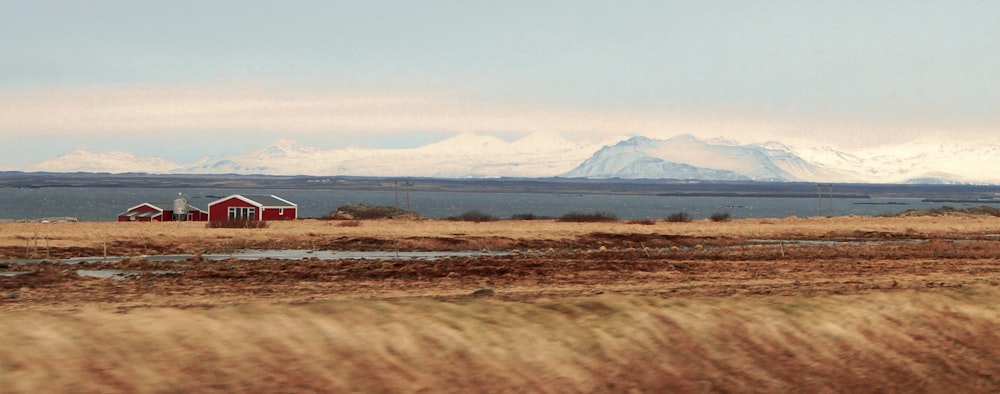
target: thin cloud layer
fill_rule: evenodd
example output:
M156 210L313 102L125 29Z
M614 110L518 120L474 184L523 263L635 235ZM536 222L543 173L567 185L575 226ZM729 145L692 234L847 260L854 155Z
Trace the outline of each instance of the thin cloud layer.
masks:
M19 94L9 93L0 95L0 134L27 136L51 135L122 136L153 133L196 133L210 129L219 137L247 131L277 132L292 135L363 133L388 136L425 131L453 133L472 132L487 134L518 135L541 132L558 133L571 138L604 138L617 135L641 135L663 137L689 133L708 138L723 136L743 142L774 140L795 143L846 145L863 143L874 144L903 141L935 133L936 128L911 125L865 125L846 121L827 124L794 118L769 119L735 110L712 112L704 110L667 108L608 109L562 106L553 104L491 100L456 91L420 92L402 90L368 93L350 89L250 83L221 83L215 84L172 86L160 85L48 89ZM949 137L977 137L986 134L986 130L974 127L948 129Z

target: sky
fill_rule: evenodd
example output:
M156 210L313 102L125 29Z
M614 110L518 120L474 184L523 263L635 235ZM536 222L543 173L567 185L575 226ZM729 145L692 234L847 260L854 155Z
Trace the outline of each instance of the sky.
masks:
M558 133L570 139L599 140L634 135L662 138L683 134L753 143L771 140L855 149L923 138L994 139L1000 136L1000 2L994 1L506 1L253 1L89 1L0 0L0 169L19 169L85 147L95 151L122 150L188 164L201 157L243 153L285 138L322 149L355 146L386 148L414 147L465 132L515 139L531 133Z

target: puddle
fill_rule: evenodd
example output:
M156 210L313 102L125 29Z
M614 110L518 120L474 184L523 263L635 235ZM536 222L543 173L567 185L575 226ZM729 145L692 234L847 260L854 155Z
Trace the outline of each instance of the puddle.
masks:
M867 245L907 244L915 244L929 242L925 239L882 240L875 241L871 240L852 239L842 240L784 240L762 239L751 239L747 241L754 244L769 245L777 245L779 244L791 246L829 246L848 245L852 246Z
M125 280L140 276L145 273L156 274L163 274L174 273L173 271L155 270L151 271L133 270L106 269L104 270L76 270L77 275L81 276L120 280Z
M365 260L418 260L431 261L448 258L460 257L502 256L510 254L506 252L456 251L428 251L424 252L384 251L324 251L302 250L246 250L228 254L205 254L201 257L206 260L217 261L232 258L243 260L276 259L292 260L303 259L334 260L354 259ZM56 261L67 264L77 264L87 262L114 262L133 257L141 258L153 262L176 262L190 259L194 255L186 254L173 254L169 255L88 257L80 257L64 259L26 259L2 260L6 263L17 264L33 264L48 261Z
M30 273L30 271L13 271L11 272L0 272L0 277L9 277L26 274Z
M227 255L203 255L207 259L219 260L231 257L246 260L255 260L264 258L279 259L308 259L329 260L357 259L366 260L426 260L431 261L445 258L460 257L478 257L490 255L506 255L506 252L455 251L432 251L420 252L388 251L328 251L322 250L318 251L306 250L247 250Z
M131 279L139 276L145 273L155 274L159 275L164 274L176 273L176 271L158 270L147 271L139 270L103 269L105 270L75 270L76 274L82 277L92 277L109 279L122 280ZM11 271L7 272L0 272L0 277L11 277L33 273L30 271Z

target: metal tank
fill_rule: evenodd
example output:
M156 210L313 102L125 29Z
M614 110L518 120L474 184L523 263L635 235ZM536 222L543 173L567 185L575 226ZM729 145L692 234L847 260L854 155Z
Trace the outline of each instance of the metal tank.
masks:
M174 200L173 205L173 216L174 220L181 221L186 220L189 206L188 198L184 197L182 193L178 193L178 197Z

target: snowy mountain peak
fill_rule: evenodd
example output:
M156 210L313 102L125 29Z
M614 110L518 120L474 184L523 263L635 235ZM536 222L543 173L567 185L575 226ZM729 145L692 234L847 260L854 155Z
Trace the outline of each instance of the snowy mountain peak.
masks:
M300 157L315 152L316 148L304 147L300 145L295 141L288 139L282 139L255 152L253 156L262 159L264 159Z
M826 146L796 149L797 153L808 161L854 175L858 182L900 183L1000 183L1000 175L996 175L996 168L1000 167L1000 144L989 141L945 141L924 139L895 145L877 146L849 152L845 152Z
M776 151L789 152L793 152L793 149L786 145L782 143L775 141L770 141L755 145L765 149Z
M625 140L620 142L615 146L647 146L655 143L655 140L651 138L643 136L633 136Z
M793 154L752 145L723 145L702 141L688 133L664 140L657 140L644 137L634 137L613 146L605 147L575 169L563 175L569 177L610 178L666 178L720 180L797 181L817 178L829 174L826 170L810 164Z
M39 163L28 168L29 171L62 172L96 172L119 173L137 172L154 173L163 173L168 172L178 167L178 165L168 160L155 157L150 158L138 156L132 153L119 151L101 152L95 152L86 147L82 147L65 155Z
M669 138L666 140L678 141L682 141L695 143L714 144L708 141L702 139L692 134L682 134Z
M731 146L739 146L740 143L734 140L721 137L717 137L715 138L708 139L704 141L714 145Z
M445 151L467 151L483 149L490 150L504 147L510 144L499 138L491 136L478 135L473 133L462 133L442 141L425 146L429 149Z

